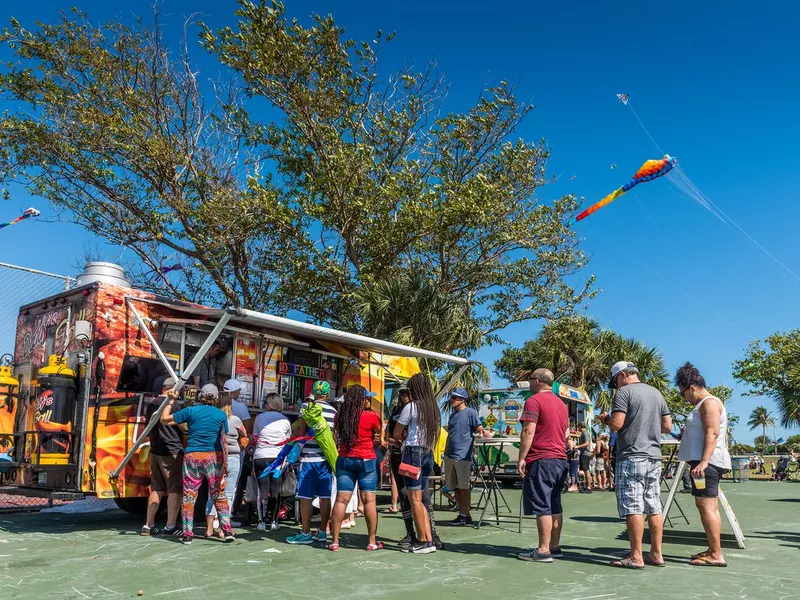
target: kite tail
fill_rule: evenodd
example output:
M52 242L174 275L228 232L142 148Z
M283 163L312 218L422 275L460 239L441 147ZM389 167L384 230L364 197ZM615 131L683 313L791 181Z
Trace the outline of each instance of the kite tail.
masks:
M593 205L587 208L576 217L576 221L580 221L601 208L609 204L622 195L627 191L622 187L621 187Z

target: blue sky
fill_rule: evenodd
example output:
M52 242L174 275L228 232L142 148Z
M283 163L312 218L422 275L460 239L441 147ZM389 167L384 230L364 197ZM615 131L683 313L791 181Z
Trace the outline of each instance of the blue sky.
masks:
M796 140L800 138L799 95L800 5L776 0L759 4L743 0L703 2L505 2L500 11L483 2L384 2L290 1L288 13L305 21L311 12L332 13L351 37L371 39L378 28L398 34L383 56L384 72L411 62L421 66L433 59L451 84L446 108L462 111L474 103L481 86L505 79L517 85L519 95L538 106L517 132L523 139L545 138L552 152L551 173L560 179L540 192L545 200L571 191L591 204L625 182L646 159L661 156L630 110L616 103L615 93L629 93L636 112L660 147L674 156L701 190L793 272L800 272L794 232L799 217ZM727 384L737 393L728 409L745 419L758 400L738 396L746 389L732 380L730 367L751 339L798 327L797 304L800 283L759 253L736 232L661 180L643 186L578 225L602 294L590 304L589 313L602 324L661 348L671 371L688 359L697 364L711 384ZM61 273L74 273L74 264L97 239L73 225L30 221L1 231L0 261ZM177 34L183 16L200 11L212 25L233 23L233 0L164 0L166 23ZM126 0L115 3L72 0L98 22L116 16L147 15L149 2ZM12 15L29 27L34 19L53 20L66 3L44 0L0 13L3 22ZM0 204L0 220L10 220L31 204L50 214L43 200L18 196ZM510 327L503 336L516 345L537 334L539 322ZM475 357L492 365L502 347L481 350ZM749 442L755 434L740 423L735 437ZM120 250L107 247L106 259L117 259Z

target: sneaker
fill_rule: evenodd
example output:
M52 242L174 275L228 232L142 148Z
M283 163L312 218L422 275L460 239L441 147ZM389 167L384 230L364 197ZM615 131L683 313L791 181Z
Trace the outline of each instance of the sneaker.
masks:
M553 557L551 553L540 553L537 548L532 551L518 554L518 559L530 562L553 563Z
M154 527L150 529L151 535L161 535L165 536L182 535L182 527L176 525L169 527L162 527L164 528Z
M399 541L399 544L401 552L407 553L411 552L412 547L416 541L412 534L406 534L406 536Z
M327 535L325 531L319 530L314 537L314 541L320 543L327 544Z
M560 559L565 557L564 556L561 547L550 547L550 554L552 558L556 558Z
M293 536L291 536L286 539L287 543L291 544L300 545L311 545L313 542L313 537L310 532L306 534L301 532Z
M140 531L140 535L143 536L149 536L152 534L152 530L156 528L151 528L145 524Z
M262 521L258 523L257 528L258 531L266 531L267 529L267 528L266 524Z
M182 542L184 545L188 545L192 544L193 538L192 536L183 536L182 538Z
M228 532L224 534L224 540L227 544L228 543L235 541L235 537L232 531L228 531Z
M452 520L449 525L456 526L462 526L467 525L467 519L469 519L471 525L471 518L467 515L459 514L456 519Z
M433 542L422 542L416 541L413 545L411 549L411 553L418 554L426 554L436 552L436 548Z
M279 524L277 521L273 521L270 527L270 531L273 532L279 531Z

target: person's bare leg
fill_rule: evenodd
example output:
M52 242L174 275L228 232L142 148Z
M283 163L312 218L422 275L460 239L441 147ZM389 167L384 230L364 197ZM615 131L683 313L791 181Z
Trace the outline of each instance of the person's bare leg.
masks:
M178 516L182 502L182 493L169 493L167 499L167 519L166 524L168 528L176 526Z
M214 528L213 527L213 522L216 517L216 515L207 514L206 517L206 535L208 536L212 536Z
M470 489L456 489L455 494L458 507L459 513L463 515L469 515L471 506L471 493Z
M368 534L368 543L374 545L376 544L376 538L378 519L376 499L375 493L367 492L362 493L362 498L364 506L364 513Z
M653 515L648 515L648 524L650 532L651 547L650 552L650 559L657 563L663 562L662 548L663 530L663 516L660 514L655 514Z
M432 542L430 527L430 523L426 507L422 501L422 489L418 490L407 490L410 502L414 522L416 526L418 540L421 542Z
M163 494L164 493L154 491L149 494L146 518L146 526L152 529L155 525L155 519ZM178 506L180 506L182 499L182 495L178 502ZM172 522L174 526L174 518Z
M390 477L391 485L391 502L390 509L393 513L398 511L398 505L399 493L397 485L395 478L392 476Z
M553 528L553 519L551 515L539 515L536 520L537 522L538 537L539 541L538 550L539 554L549 554L550 552L552 528Z
M339 539L342 523L344 519L347 504L352 496L352 492L340 491L337 494L336 501L333 508L331 521L332 541L333 544L339 544Z
M311 524L313 513L313 507L312 500L308 499L300 499L300 508L301 518L302 534L309 534L311 531ZM330 507L330 500L328 500L328 507ZM322 498L319 503L322 507Z
M721 546L721 516L719 509L717 498L706 498L696 497L695 500L707 538L709 557L714 562L723 562L724 558Z
M627 515L625 518L626 522L627 534L628 534L631 552L629 557L633 564L640 565L644 564L642 552L642 540L644 529L644 515Z
M330 498L320 498L320 517L321 521L320 528L321 531L327 531L330 519L332 504ZM310 518L309 516L309 532L310 530ZM338 492L337 494L337 503L338 501Z
M563 513L561 514L552 515L552 528L550 540L550 548L560 548L560 540L563 524Z

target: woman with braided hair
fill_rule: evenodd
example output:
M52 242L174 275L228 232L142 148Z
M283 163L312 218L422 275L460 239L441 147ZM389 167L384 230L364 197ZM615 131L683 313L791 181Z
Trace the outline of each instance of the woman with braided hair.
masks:
M383 550L383 544L376 539L378 517L375 496L378 480L378 470L375 447L380 444L380 418L371 408L371 397L363 386L357 385L348 387L336 417L334 428L334 436L337 442L339 456L336 462L336 480L337 492L332 515L332 542L329 546L330 551L337 551L339 547L339 538L342 524L348 503L353 495L357 482L364 504L364 512L368 533L367 551Z
M407 385L410 399L398 418L392 438L397 439L405 439L402 450L402 463L400 468L409 502L418 538L411 543L410 552L418 554L425 554L436 551L436 546L433 541L431 523L423 498L423 492L428 486L428 479L433 469L433 449L437 443L441 427L441 418L430 381L424 374L419 373L410 378Z

